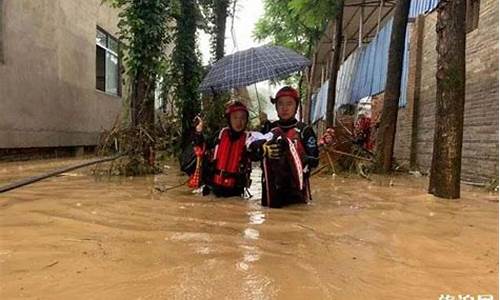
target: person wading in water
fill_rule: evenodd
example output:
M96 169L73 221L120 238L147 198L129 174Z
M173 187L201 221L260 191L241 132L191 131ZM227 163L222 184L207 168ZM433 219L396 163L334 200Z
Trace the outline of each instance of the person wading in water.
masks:
M279 90L271 102L275 105L279 120L272 123L270 133L258 136L249 146L249 150L252 156L262 159L263 178L262 183L262 205L277 208L294 203L307 203L311 198L309 182L309 176L311 169L317 167L319 160L319 153L316 136L312 128L306 124L298 121L295 117L300 99L298 91L291 87L287 86Z
M209 139L204 136L203 131L203 121L198 116L194 132L191 139L191 148L187 150L192 152L185 155L181 164L181 169L191 176L189 183L190 188L201 188L203 195L213 192L216 196L221 197L244 196L244 192L250 186L251 159L246 146L252 134L246 130L249 117L249 113L247 108L243 103L233 100L226 105L225 114L227 122L227 126L220 130L215 137ZM194 163L195 158L199 163Z

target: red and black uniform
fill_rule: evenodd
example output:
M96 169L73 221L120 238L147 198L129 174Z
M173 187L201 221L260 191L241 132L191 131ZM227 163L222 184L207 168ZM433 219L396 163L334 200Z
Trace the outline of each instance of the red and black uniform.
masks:
M248 111L245 105L240 102L236 101L226 107L225 114L228 122L228 126L219 131L216 136L210 139L206 139L202 133L194 132L191 139L192 143L186 152L193 151L190 149L203 149L202 167L197 169L193 168L193 155L188 153L185 156L181 169L191 176L197 186L204 185L203 194L206 195L211 191L217 196L227 197L244 195L244 189L249 187L250 182L251 162L246 147L247 138L249 134L246 130L237 132L231 127L230 117L232 113L239 111L246 112L248 121ZM197 174L194 170L198 170L201 175L201 180L194 180Z
M206 187L202 193L207 194L211 191L219 197L243 196L245 188L249 186L249 180L251 169L251 162L245 146L247 135L246 131L240 132L236 132L227 126L221 130L214 139L206 139L201 133L195 133L193 140L193 145L198 146L205 145L206 151L204 156L202 176L202 182Z
M271 137L267 136L264 140L259 140L251 143L249 148L253 156L261 157L262 161L263 176L262 185L262 205L272 207L281 207L284 205L294 203L306 203L311 197L309 182L309 174L311 169L317 167L319 160L319 153L316 136L312 128L304 123L298 121L294 118L286 120L280 118L280 120L271 124ZM279 99L282 97L292 97L295 101L295 115L300 102L300 97L298 91L291 87L287 86L280 89L274 98L271 97L271 103L275 104L278 112ZM281 150L277 154L273 154L271 148L276 148L277 143Z
M262 197L261 201L263 206L276 207L281 207L288 204L297 203L306 203L311 197L309 182L309 170L318 166L319 153L316 136L311 127L294 119L286 121L281 120L273 123L271 127L272 139L281 145L284 154L278 159L268 159L263 156L262 145L263 141L256 141L250 145L251 153L262 159L263 176L262 185Z

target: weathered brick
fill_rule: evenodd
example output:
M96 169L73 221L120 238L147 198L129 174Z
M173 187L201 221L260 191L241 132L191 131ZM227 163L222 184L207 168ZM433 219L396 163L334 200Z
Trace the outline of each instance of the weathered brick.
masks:
M498 5L497 1L491 0L481 1L479 27L467 35L466 47L466 93L464 117L464 133L462 163L462 178L469 180L485 180L498 177ZM435 75L437 58L436 47L436 35L435 28L437 13L433 12L425 17L422 59L420 66L416 65L414 49L410 48L410 65L408 93L415 91L415 85L419 84L418 103L415 108L417 113L416 130L416 144L415 149L417 167L425 172L431 165L434 131L436 83ZM395 156L398 161L408 163L412 128L408 110L412 109L410 103L415 95L407 95L409 106L399 110L397 134L395 145ZM420 70L421 81L416 80L416 70ZM412 34L411 39L412 48L415 44L415 38Z

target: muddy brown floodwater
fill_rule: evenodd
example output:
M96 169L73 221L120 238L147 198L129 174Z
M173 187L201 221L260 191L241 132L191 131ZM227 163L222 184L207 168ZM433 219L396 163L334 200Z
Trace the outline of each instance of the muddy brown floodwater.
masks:
M258 198L258 187L254 187L252 199L219 199L194 195L185 187L165 192L156 191L155 186L172 186L184 180L173 167L166 176L131 178L96 179L84 170L53 178L0 195L0 299L439 299L440 295L491 295L498 300L498 195L463 186L463 198L457 201L441 200L426 193L426 179L403 176L368 180L343 177L315 177L312 182L313 204L276 209L261 208ZM64 164L63 160L44 162L0 163L0 183ZM254 181L258 182L259 173L254 172Z

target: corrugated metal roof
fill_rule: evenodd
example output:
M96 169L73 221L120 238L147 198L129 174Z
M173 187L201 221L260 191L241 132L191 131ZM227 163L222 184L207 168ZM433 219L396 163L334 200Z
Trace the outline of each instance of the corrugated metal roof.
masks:
M410 6L409 18L414 18L419 15L422 14L427 13L431 11L435 8L436 8L440 0L412 0Z
M361 99L365 97L377 94L384 91L386 81L390 40L392 30L393 18L391 17L381 28L379 32L372 41L368 44L356 49L344 62L340 67L338 73L336 91L337 89L336 108L348 103L353 104L357 103ZM410 29L407 25L405 50L403 61L403 70L401 86L400 107L405 107L407 100L406 98L407 90L409 66L410 34ZM440 0L412 0L410 6L409 18L414 18L419 15L430 12L435 9ZM324 117L323 113L326 103L320 103L326 101L326 97L316 97L313 104L314 110L311 112L312 120L318 120Z
M357 49L341 66L339 70L337 82L337 94L336 107L349 103L356 103L362 98L379 93L384 90L387 72L388 53L392 28L392 17L387 23L383 25L379 33L369 44ZM349 67L343 67L347 64Z
M392 30L393 18L390 18L383 26L375 38L368 44L357 49L344 63L339 70L337 88L338 101L336 101L336 107L348 103L356 103L362 98L380 93L385 89L390 41L391 34ZM402 82L401 89L400 106L405 106L407 89L409 64L410 37L410 28L407 26L406 37L406 43L404 52ZM433 10L437 5L440 0L412 0L410 10L409 17L413 17ZM347 62L351 68L345 68L343 67ZM357 61L350 61L351 58ZM348 72L352 74L344 74Z
M350 42L342 46L342 60L344 60L355 51L359 44L353 40L357 40L359 35L358 31L360 18L363 18L363 39L371 38L375 32L380 18L383 24L389 18L397 1L369 0L344 0L343 19L343 37ZM332 41L334 33L334 26L332 21L328 26L322 37L315 47L317 56L316 55L317 65L324 65L330 59L333 46ZM314 83L320 82L321 72L314 72Z

